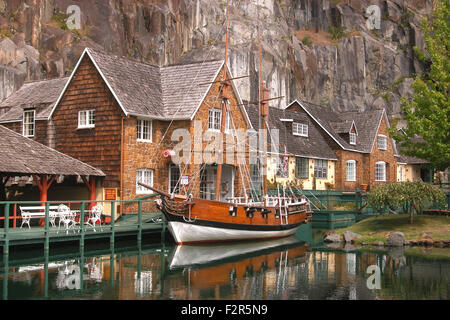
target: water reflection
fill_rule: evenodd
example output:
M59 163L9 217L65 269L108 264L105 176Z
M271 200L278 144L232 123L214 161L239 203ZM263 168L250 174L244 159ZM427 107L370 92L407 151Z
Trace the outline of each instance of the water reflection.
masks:
M305 230L297 236L279 240L203 246L178 246L163 244L145 244L139 247L131 242L112 249L87 246L85 251L59 252L51 250L49 255L43 257L41 251L2 258L0 278L3 299L237 299L449 299L450 263L448 249L439 249L444 257L431 260L417 254L406 253L404 249L365 251L351 246L341 247L326 246L320 241L321 233L316 230ZM367 268L372 265L378 266L381 274L381 289L368 289L367 284Z

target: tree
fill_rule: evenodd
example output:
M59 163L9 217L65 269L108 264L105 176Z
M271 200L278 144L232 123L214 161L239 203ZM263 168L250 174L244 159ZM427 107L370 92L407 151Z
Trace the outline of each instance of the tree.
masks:
M410 223L413 223L413 217L414 211L419 212L421 207L422 207L427 203L436 203L444 206L446 202L446 195L442 190L435 186L419 181L415 181L413 182L398 182L378 185L371 190L368 197L368 201L371 206L381 211L388 209L392 212L402 209L404 212L408 211L410 218Z
M441 172L450 166L450 105L449 101L450 87L450 56L449 52L450 46L450 19L450 3L446 0L442 0L437 3L436 8L431 19L424 19L423 25L426 53L421 52L416 46L414 50L419 60L425 62L426 70L422 75L416 77L412 85L414 92L411 102L402 97L402 110L404 114L404 118L407 122L407 127L403 129L405 135L398 133L395 127L398 122L394 121L392 135L401 145L402 153L429 161L432 166Z

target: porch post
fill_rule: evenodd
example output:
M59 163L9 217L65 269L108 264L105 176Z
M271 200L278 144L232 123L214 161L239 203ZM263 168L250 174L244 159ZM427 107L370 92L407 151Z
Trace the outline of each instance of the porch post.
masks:
M89 196L89 200L94 201L92 200L96 200L96 180L94 176L90 176L89 182L90 182ZM90 209L96 204L91 202L89 206L90 208Z
M90 176L89 179L89 181L86 177L82 176L81 177L87 187L89 191L89 198L88 200L92 201L96 200L96 188L95 190L96 185L96 181L95 176ZM90 202L89 205L89 209L93 209L92 208L95 204L96 203Z
M56 175L52 176L53 177L49 180L48 181L48 176L46 174L40 175L39 179L36 175L32 175L33 179L38 187L40 191L40 202L44 202L48 200L48 190L56 178ZM43 226L45 222L45 219L41 218L39 221L39 226Z

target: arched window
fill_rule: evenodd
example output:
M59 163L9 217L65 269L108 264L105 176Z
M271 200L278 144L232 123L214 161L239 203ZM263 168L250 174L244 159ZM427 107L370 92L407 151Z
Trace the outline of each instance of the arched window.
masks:
M354 160L350 160L346 161L346 181L356 181L356 161Z

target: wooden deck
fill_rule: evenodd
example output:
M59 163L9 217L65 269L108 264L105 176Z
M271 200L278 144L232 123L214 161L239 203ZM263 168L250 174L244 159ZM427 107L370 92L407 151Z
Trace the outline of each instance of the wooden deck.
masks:
M81 230L80 226L66 230L63 226L59 227L50 227L48 233L48 240L52 243L56 242L88 240L89 239L108 239L115 237L138 235L140 229L143 234L162 232L163 228L163 222L157 219L162 215L159 213L142 213L142 222L140 227L137 214L130 214L124 215L114 222L114 227L112 224L96 225L95 232L93 226L84 225L84 230ZM22 228L9 228L6 236L4 228L0 228L0 245L5 247L5 242L8 241L8 246L45 243L46 237L45 227L33 227L29 228L25 226Z

